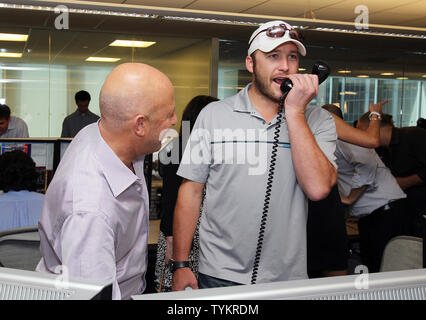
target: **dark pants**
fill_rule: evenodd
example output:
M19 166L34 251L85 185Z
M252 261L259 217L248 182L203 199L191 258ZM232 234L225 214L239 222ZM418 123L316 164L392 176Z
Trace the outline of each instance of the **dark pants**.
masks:
M241 283L238 283L226 280L213 277L200 273L198 275L198 285L199 289L211 288L232 286L241 285Z
M385 206L377 209L367 216L360 218L358 224L360 239L360 247L362 263L368 267L368 272L379 272L381 264L384 249L389 240L399 235L413 235L410 229L410 220L408 216L408 209L406 199L400 199L390 203L389 207Z

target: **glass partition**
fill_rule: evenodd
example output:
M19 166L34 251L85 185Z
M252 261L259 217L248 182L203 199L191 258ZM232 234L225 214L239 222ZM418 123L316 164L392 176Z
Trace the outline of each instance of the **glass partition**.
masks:
M300 72L310 72L315 60L325 60L332 69L331 76L319 87L319 93L312 103L319 105L331 103L340 106L343 112L345 121L351 124L368 110L369 103L388 99L389 101L383 108L384 112L392 115L396 126L415 126L419 117L424 117L426 113L425 94L426 63L418 64L421 60L413 53L401 49L383 50L379 48L362 49L358 48L332 47L328 48L307 45L307 57L301 57ZM222 99L236 93L251 81L251 75L246 71L245 60L247 53L247 43L221 39L219 49L218 97ZM395 59L398 63L383 63Z
M29 128L30 137L60 137L63 119L76 110L74 95L78 90L87 90L91 96L89 110L99 115L99 93L105 78L116 65L126 62L136 62L147 63L164 72L171 80L175 87L176 112L179 119L184 108L191 98L200 94L210 94L210 70L211 40L207 39L106 33L102 32L81 32L65 30L22 28L4 29L0 28L0 33L27 34L28 40L20 42L0 41L0 52L21 53L21 57L0 57L0 100L11 108L12 114L25 120ZM145 41L153 42L148 48L115 46L110 45L117 39ZM110 61L87 61L89 57L102 58L110 58ZM178 131L179 124L175 127Z

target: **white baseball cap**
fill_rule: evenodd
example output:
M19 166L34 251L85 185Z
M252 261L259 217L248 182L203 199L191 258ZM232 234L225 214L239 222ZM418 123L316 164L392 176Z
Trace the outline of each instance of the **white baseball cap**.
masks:
M248 55L251 55L254 51L259 50L265 52L269 52L271 51L280 45L287 42L293 42L297 47L299 52L302 56L306 56L306 49L304 45L298 40L293 38L290 30L293 30L291 26L287 23L283 21L278 20L272 21L262 24L259 28L254 31L250 38L249 43ZM272 37L267 35L267 29L273 27L280 27L280 25L285 27L286 29L285 33L280 37Z

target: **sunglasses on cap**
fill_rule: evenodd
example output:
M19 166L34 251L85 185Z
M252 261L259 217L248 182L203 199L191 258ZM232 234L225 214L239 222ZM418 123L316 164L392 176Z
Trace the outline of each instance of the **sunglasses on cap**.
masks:
M296 40L302 42L303 40L301 36L296 30L289 28L284 24L280 24L276 26L272 26L266 29L259 31L248 44L249 47L257 36L263 32L266 32L267 37L275 38L279 38L284 36L287 31L289 32L289 35L291 39Z

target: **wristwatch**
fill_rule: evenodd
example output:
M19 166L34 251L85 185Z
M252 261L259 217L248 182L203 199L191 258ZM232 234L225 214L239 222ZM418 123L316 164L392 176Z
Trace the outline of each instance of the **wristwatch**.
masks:
M377 112L373 111L371 112L370 113L368 117L369 120L381 120L381 114ZM373 118L373 116L377 116L377 118Z
M170 270L173 274L177 269L182 268L188 268L189 266L189 261L175 261L171 259L169 263L170 263Z

